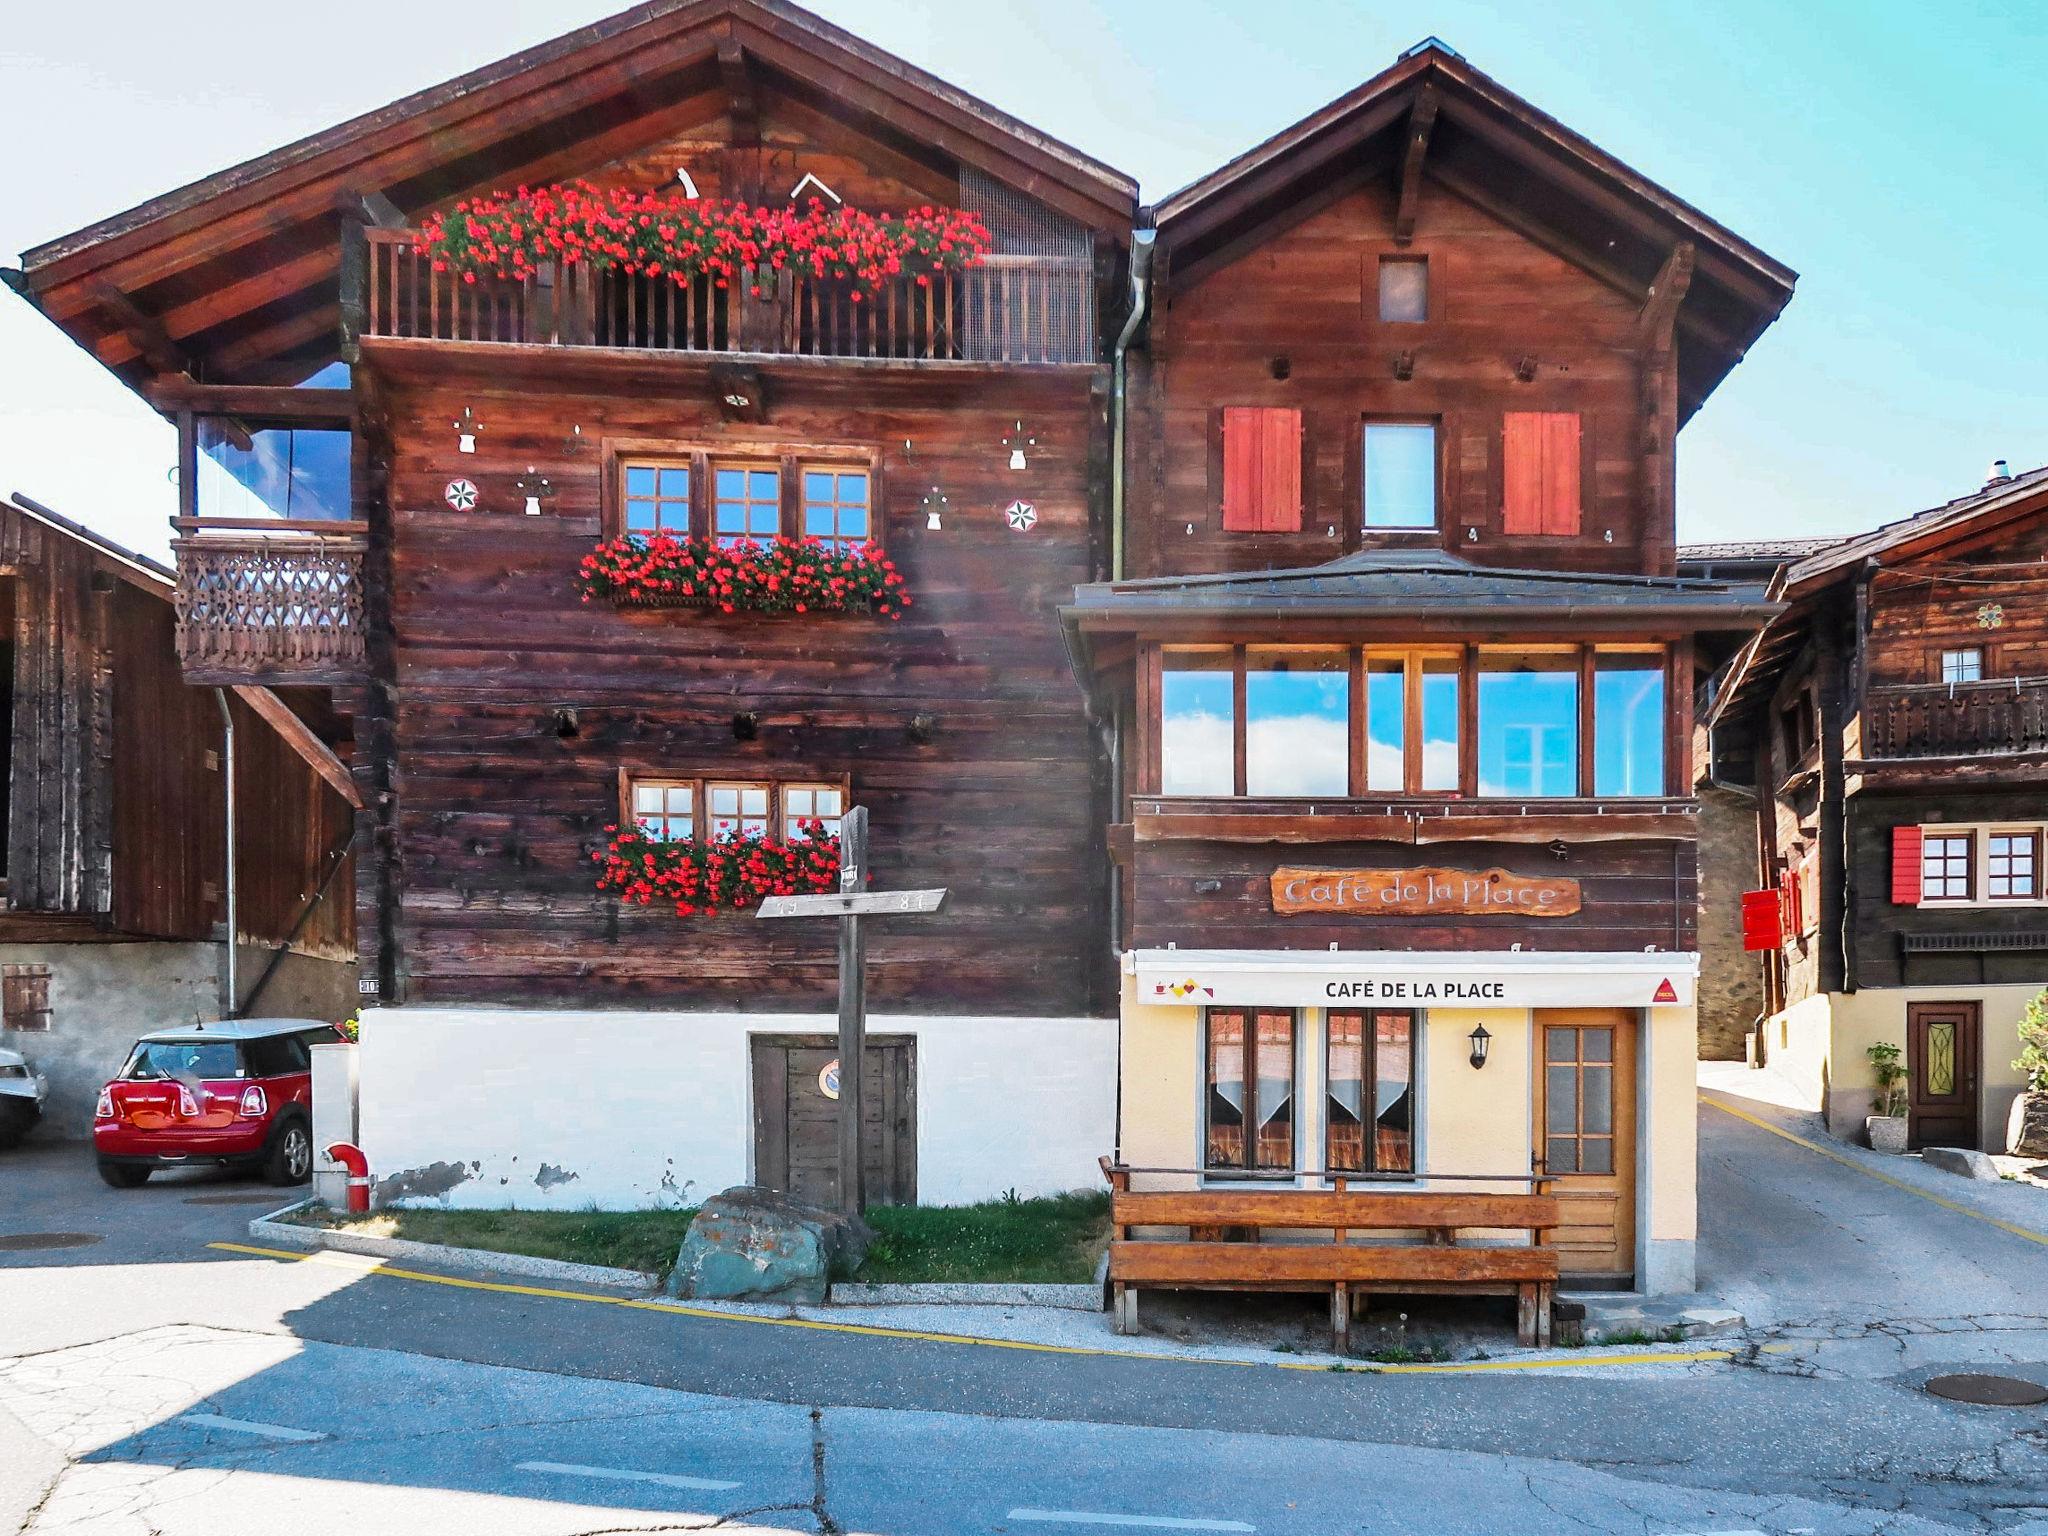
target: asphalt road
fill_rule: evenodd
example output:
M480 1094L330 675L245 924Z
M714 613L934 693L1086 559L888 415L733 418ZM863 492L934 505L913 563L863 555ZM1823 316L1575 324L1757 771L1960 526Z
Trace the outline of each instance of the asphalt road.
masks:
M1734 1362L1490 1375L1377 1375L1026 1352L709 1319L394 1279L332 1262L277 1261L208 1251L270 1201L262 1187L188 1174L131 1193L104 1190L76 1149L34 1149L0 1164L0 1236L41 1231L97 1235L91 1246L0 1255L0 1531L392 1530L439 1518L455 1530L582 1532L633 1527L893 1533L1062 1530L1842 1532L2048 1529L2048 1413L1949 1405L1918 1389L1931 1372L1975 1366L2047 1381L2048 1249L1844 1167L1716 1110L1703 1111L1703 1268L1780 1328Z

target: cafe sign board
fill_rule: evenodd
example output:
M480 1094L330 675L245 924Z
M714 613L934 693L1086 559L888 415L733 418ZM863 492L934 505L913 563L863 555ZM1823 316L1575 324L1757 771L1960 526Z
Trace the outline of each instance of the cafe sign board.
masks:
M1699 956L1681 952L1505 952L1468 949L1450 952L1282 950L1165 950L1133 951L1127 961L1140 1002L1164 1006L1387 1007L1408 1008L1457 1007L1557 1008L1690 1006L1695 1000Z
M1558 918L1578 913L1582 904L1578 880L1552 876L1524 876L1499 868L1476 871L1433 867L1398 869L1314 869L1282 866L1271 876L1271 895L1274 911L1284 915L1312 914Z

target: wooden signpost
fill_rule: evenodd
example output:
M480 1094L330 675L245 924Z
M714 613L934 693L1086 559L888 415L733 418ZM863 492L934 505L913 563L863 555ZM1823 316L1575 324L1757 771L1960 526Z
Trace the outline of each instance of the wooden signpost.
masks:
M867 809L856 805L846 812L840 828L841 861L839 893L764 898L757 915L760 919L833 916L840 920L838 966L838 1033L839 1055L838 1146L840 1204L843 1211L857 1216L865 1212L866 1198L862 1141L865 1040L864 944L860 918L927 914L939 910L948 894L945 888L892 892L861 892L867 864Z

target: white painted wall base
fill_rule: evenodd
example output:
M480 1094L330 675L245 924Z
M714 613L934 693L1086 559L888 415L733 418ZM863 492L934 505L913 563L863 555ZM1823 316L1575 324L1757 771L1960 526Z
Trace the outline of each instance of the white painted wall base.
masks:
M371 1164L378 1203L474 1208L629 1209L690 1205L750 1178L752 1161L751 1036L835 1033L831 1015L399 1008L363 1010L359 1064L361 1143ZM916 1037L918 1191L922 1204L966 1204L1015 1191L1026 1197L1100 1185L1096 1161L1113 1143L1117 1024L1114 1019L880 1016L869 1018L870 1033Z

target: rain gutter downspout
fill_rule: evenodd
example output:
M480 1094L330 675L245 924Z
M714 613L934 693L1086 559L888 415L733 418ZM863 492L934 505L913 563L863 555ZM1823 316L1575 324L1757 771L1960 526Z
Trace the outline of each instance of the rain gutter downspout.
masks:
M213 690L224 724L225 852L226 1006L222 1017L232 1019L239 1015L239 986L237 962L238 926L236 863L236 776L235 723L223 688Z
M1111 491L1112 581L1122 581L1124 573L1126 472L1125 463L1127 401L1127 351L1148 311L1150 267L1156 236L1155 230L1142 228L1134 231L1130 257L1130 312L1113 348Z

